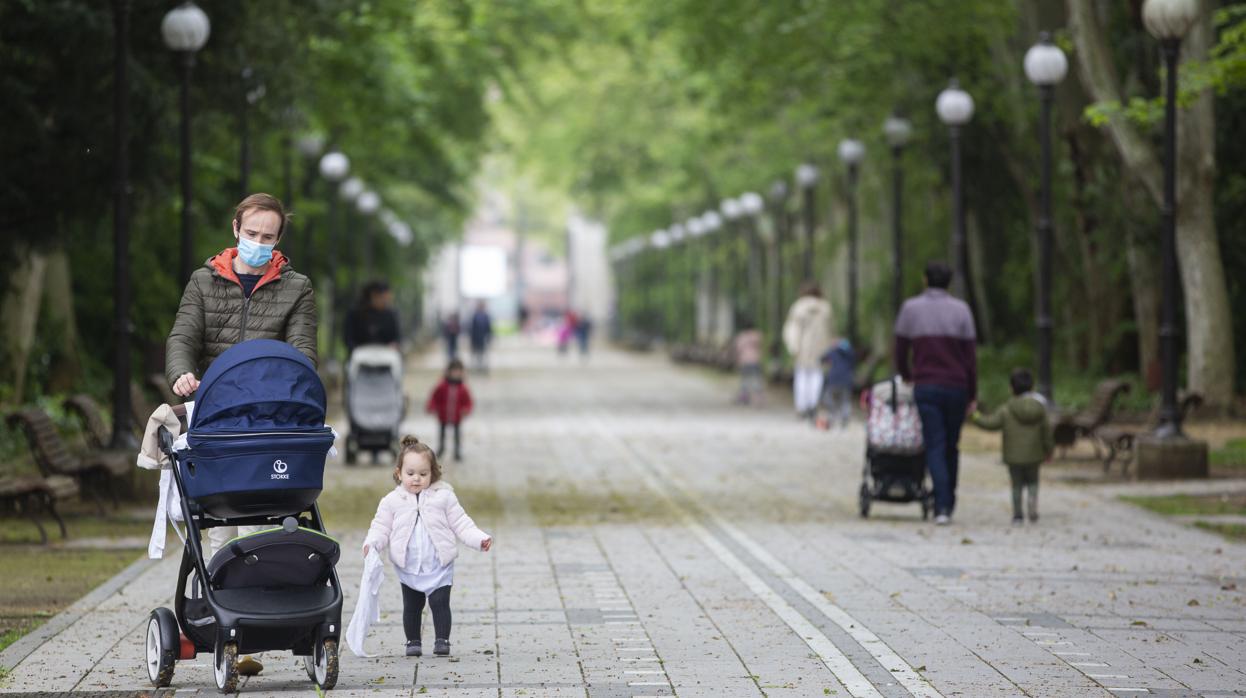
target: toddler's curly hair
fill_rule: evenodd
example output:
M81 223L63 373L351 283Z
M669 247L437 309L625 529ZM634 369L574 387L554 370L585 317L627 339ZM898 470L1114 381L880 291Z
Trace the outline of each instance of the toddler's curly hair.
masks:
M411 452L420 454L425 456L430 464L431 474L431 482L438 482L442 476L442 468L433 449L413 435L407 435L402 439L400 449L392 476L395 484L401 484L401 473L402 465L406 455Z

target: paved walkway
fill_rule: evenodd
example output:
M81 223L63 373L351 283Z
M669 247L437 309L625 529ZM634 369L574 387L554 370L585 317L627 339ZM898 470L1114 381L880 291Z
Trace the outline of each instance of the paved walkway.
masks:
M445 468L466 507L497 542L491 554L463 551L456 573L454 659L401 658L400 599L391 573L383 591L383 618L368 647L382 656L362 660L344 651L337 695L552 696L929 696L1246 696L1246 548L1116 502L1094 489L1044 485L1040 526L1011 529L1004 470L984 456L967 458L957 521L945 529L921 523L917 506L877 505L869 521L855 514L864 437L860 427L824 434L797 423L782 404L761 412L728 406L731 382L702 371L673 368L660 358L602 351L587 364L554 358L552 351L510 341L497 353L493 375L470 379L480 407L465 428L467 460ZM173 557L152 565L139 564L14 648L24 656L2 685L5 691L135 691L147 688L142 639L148 609L169 603L177 562ZM297 659L270 652L264 674L241 687L245 695L309 695L309 685ZM377 499L388 489L389 467L347 469L333 462L328 479ZM352 610L360 571L361 530L341 530L345 558L339 568ZM177 692L214 692L209 657L177 664ZM440 357L427 357L409 377L413 405L418 405L439 367ZM413 416L409 428L432 438L432 422Z

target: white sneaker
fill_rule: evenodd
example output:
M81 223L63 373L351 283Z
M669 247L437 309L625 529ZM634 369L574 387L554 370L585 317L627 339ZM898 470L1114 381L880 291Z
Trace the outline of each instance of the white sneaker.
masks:
M950 524L951 520L950 516L945 514L940 514L935 517L934 521L935 525L940 526L945 526Z

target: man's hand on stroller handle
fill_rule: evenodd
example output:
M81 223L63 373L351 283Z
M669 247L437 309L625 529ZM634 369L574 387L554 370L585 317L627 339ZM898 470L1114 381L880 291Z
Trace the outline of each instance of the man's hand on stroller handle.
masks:
M172 389L175 394L182 397L187 397L194 393L198 387L200 382L191 371L181 375L175 382Z

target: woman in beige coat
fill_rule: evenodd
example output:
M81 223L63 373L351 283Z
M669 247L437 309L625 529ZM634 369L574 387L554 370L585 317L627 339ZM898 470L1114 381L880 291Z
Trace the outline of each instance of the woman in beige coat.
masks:
M811 418L816 410L822 389L821 356L833 345L832 312L830 304L823 298L817 285L811 282L802 287L801 297L796 300L789 310L782 332L784 343L794 362L794 403L798 415Z

